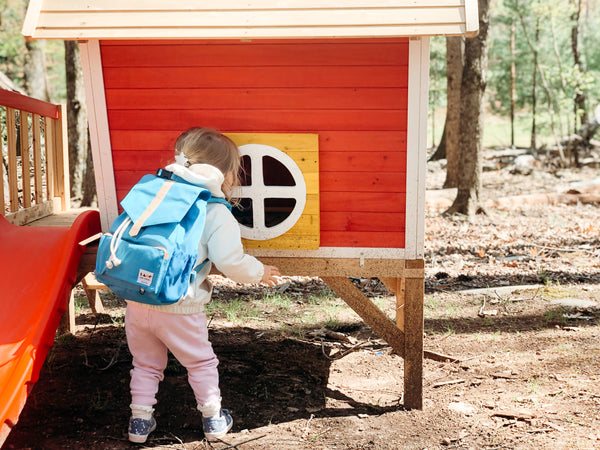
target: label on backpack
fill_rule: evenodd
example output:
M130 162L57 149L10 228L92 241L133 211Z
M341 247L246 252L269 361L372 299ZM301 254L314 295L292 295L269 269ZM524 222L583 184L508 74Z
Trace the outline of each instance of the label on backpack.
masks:
M138 274L137 283L145 286L149 286L153 283L152 282L154 276L154 273L147 271L143 269L140 269Z

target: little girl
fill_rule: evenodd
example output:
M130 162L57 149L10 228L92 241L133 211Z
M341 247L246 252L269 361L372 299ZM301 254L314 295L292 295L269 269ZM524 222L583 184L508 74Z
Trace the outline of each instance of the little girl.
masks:
M210 262L202 268L186 294L179 302L171 305L157 306L128 301L125 322L128 345L133 358L133 367L131 374L132 413L129 424L129 441L143 443L157 426L153 414L159 383L164 377L163 372L167 364L168 349L188 371L188 380L194 392L198 410L202 413L204 433L207 439L221 438L230 430L233 420L228 411L222 408L217 367L218 361L208 338L207 321L203 306L211 300L212 286L207 277L211 269ZM214 130L205 128L192 128L180 135L175 144L176 162L165 168L190 183L201 186L211 191L213 197L221 197L230 200L233 187L237 185L241 162L238 148L230 139ZM275 284L279 271L276 267L264 265L255 258L245 254L242 246L239 225L227 207L221 203L208 203L205 226L199 245L198 264L207 259L226 276L237 282Z

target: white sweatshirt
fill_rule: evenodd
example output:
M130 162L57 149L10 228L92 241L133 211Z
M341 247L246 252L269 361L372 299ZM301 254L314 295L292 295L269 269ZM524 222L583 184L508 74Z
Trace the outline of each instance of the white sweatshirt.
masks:
M234 281L242 283L257 283L263 278L264 266L255 258L245 253L242 245L239 224L226 205L218 203L209 203L207 207L206 222L199 245L198 265L208 258L209 261L197 275L195 282L190 284L187 294L177 303L170 305L157 305L137 304L147 308L175 314L192 314L204 311L204 305L210 301L212 290L212 285L208 277L213 263L222 274ZM225 178L221 171L215 167L207 164L196 164L187 168L178 164L171 164L165 168L189 182L208 189L214 197L224 197L221 187Z

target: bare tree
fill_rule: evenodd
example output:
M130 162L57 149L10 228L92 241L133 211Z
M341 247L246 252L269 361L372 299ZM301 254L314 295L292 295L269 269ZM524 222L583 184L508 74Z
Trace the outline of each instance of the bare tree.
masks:
M511 57L510 76L510 114L511 136L511 147L515 149L515 111L516 89L516 59L515 55L516 51L516 27L513 21L510 25L510 53Z
M83 77L81 66L81 59L78 44L74 41L64 41L67 96L68 136L69 150L69 165L71 184L71 196L81 199L81 206L91 206L95 192L95 187L91 157Z
M482 111L483 97L486 86L487 56L488 48L487 42L488 35L490 0L479 0L479 35L465 40L465 60L461 85L460 134L459 144L460 152L457 196L452 205L445 213L449 214L458 213L470 216L484 211L480 199L481 185L483 118Z
M537 45L539 41L540 28L539 24L540 20L536 17L536 24L534 37L535 41L533 56L532 93L532 97L531 101L532 107L532 116L531 137L530 146L533 150L537 149L537 85L538 71L537 73L538 65L538 56Z
M538 75L548 103L548 107L550 118L550 124L559 153L560 159L562 164L566 164L566 159L563 146L560 141L559 135L559 131L557 128L557 112L560 109L557 101L547 80L543 67L540 64L537 56L534 58L535 68ZM525 14L518 0L513 0L514 4L514 8L522 27L523 34L530 49L532 54L537 55L537 43L532 40L527 28L525 21ZM536 37L539 30L539 27L536 27Z
M446 174L446 178L444 184L444 188L452 188L457 186L457 182L459 166L459 150L458 150L460 130L460 93L463 67L464 63L464 37L448 37L446 40L446 76L447 84L446 88L447 104L447 108L445 122L442 136L439 145L429 160L447 159Z
M459 154L461 95L461 90L462 74L464 66L464 37L448 37L446 43L447 51L446 55L447 73L447 110L445 130L445 139L447 166L446 177L444 184L445 188L458 187Z
M40 100L50 101L50 98L46 73L45 55L44 54L45 41L31 41L26 43L26 47L27 51L25 55L24 64L24 69L25 91L31 96Z
M581 20L582 0L569 0L569 2L572 6L573 12L571 17L572 21L571 36L571 45L574 63L580 73L584 73L584 69L579 46L580 24ZM577 77L577 83L574 101L575 119L575 123L579 118L579 123L582 125L588 121L588 115L586 109L586 94ZM577 124L576 122L574 129L577 130Z

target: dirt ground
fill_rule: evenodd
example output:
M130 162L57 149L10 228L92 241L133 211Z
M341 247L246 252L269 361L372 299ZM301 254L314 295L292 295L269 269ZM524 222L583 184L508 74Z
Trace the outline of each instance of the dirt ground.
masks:
M337 305L338 320L311 321L316 299L335 304L335 297L318 278L287 278L282 286L270 289L236 285L216 277L216 301L223 303L276 294L288 298L287 310L265 309L262 315L240 322L225 309L211 309L210 335L219 358L223 404L234 413L234 427L224 440L210 443L203 439L201 422L185 372L175 360L170 360L160 391L156 414L158 426L143 447L166 449L531 449L600 449L600 250L599 246L600 210L597 204L584 202L563 204L547 200L524 201L533 194L560 194L581 186L575 182L596 179L596 170L522 170L487 154L483 197L506 201L474 219L441 216L453 193L441 189L443 178L442 163L429 163L426 241L425 349L459 358L459 362L442 363L426 359L424 365L424 410L405 410L402 405L403 361L348 308ZM109 296L104 298L107 314L95 317L85 305L79 313L77 335L58 337L21 416L3 449L117 449L141 447L127 442L129 358L123 325L124 302ZM355 280L391 316L395 301L377 279Z

